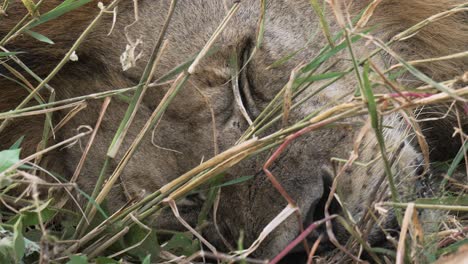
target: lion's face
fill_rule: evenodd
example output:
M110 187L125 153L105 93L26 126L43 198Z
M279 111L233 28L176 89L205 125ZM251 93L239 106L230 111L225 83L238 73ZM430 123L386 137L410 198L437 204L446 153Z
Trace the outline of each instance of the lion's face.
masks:
M255 49L260 12L257 4L244 2L219 37L213 48L212 54L203 59L180 93L175 98L152 137L147 139L146 145L155 144L145 148L144 152L129 165L139 169L123 174L122 181L128 195L134 197L153 191L216 154L224 151L235 145L249 127L249 122L257 117L282 88L287 86L292 71L316 56L328 44L320 29L318 19L307 2L274 1L268 5L263 42L259 49ZM285 190L296 201L304 227L324 216L323 208L329 192L334 170L338 170L339 164L333 165L331 158L348 159L356 134L367 120L358 118L352 122L344 123L333 128L319 129L294 141L272 165L270 170ZM216 216L220 232L234 247L243 229L245 245L250 245L262 231L287 205L286 201L269 181L262 169L271 154L274 148L246 159L226 172L221 183L247 176L247 181L221 188L219 206ZM227 13L222 1L211 1L203 5L182 1L178 5L167 34L168 45L164 51L156 77L195 56L203 47ZM298 107L292 110L285 125L289 126L320 109L324 109L340 102L341 98L354 92L357 86L354 75L350 75L333 84L322 92L318 92L323 81L298 96L293 102L297 102L316 92L317 94ZM361 204L381 176L382 165L378 164L370 168L357 167L349 169L344 188L345 200L349 200L349 210L355 213L364 209L366 205ZM277 253L299 234L297 218L294 213L270 235L257 252L258 255L271 256ZM180 202L180 210L185 213L186 220L195 225L203 199L194 194ZM147 29L136 24L129 32L130 39L142 38L144 50L140 67L151 51L151 40L155 35L146 35ZM154 109L172 84L149 89L143 103L150 109ZM339 72L351 66L346 50L341 52L338 59L326 63L331 71ZM152 3L145 7L156 13L158 23L162 24L167 5L163 2L160 6ZM161 228L177 225L168 209L165 215L154 221ZM281 119L254 135L261 138L279 129L283 125ZM222 240L212 225L205 229L205 234L219 246L223 246ZM373 147L367 151L361 161L369 161L379 156L378 148ZM137 78L143 69L135 68L124 73ZM375 180L368 180L374 174L380 175ZM273 115L282 117L280 110ZM240 92L237 99L235 94L236 88ZM367 185L369 189L363 189L361 185ZM213 216L210 212L209 220L213 221ZM148 167L149 156L153 157ZM372 130L367 135L372 138Z
M163 184L196 166L201 162L235 145L249 126L249 121L254 120L282 88L288 83L291 71L319 51L326 43L317 27L317 20L307 2L291 4L276 1L269 4L263 43L260 49L255 50L259 14L259 5L251 3L243 4L221 34L213 49L213 53L203 60L173 102L155 131L153 141L158 147L148 148L155 157L152 162L157 169L136 175L128 174L123 175L123 183L131 195L139 195L144 188L147 192L154 191ZM233 246L240 237L240 230L244 230L246 246L252 243L264 228L287 204L261 170L271 152L267 151L245 160L225 173L223 182L248 176L248 181L222 188L217 218L220 231ZM314 216L315 210L328 187L324 185L324 177L329 181L331 168L330 158L338 153L346 153L343 146L352 140L352 128L348 126L337 131L325 130L311 134L297 140L272 167L272 172L297 203L303 216L305 226L321 215ZM162 74L197 54L225 16L223 1L211 1L207 6L181 1L178 5L167 34L168 45L162 57L158 73ZM262 255L274 255L299 233L297 219L293 214L267 241ZM313 98L301 107L291 112L287 125L293 124L327 103L325 93L320 100ZM181 205L181 210L189 213L185 216L195 226L200 204L200 198L191 197L180 204L191 204L185 208ZM170 85L152 88L145 97L145 104L154 108ZM151 47L150 40L154 35L148 36L136 25L129 35L135 39L143 35L144 58L148 57ZM205 232L211 241L218 241L216 245L222 245L221 238L211 225ZM281 127L281 121L255 136L265 136ZM149 4L158 15L163 18L166 11L153 4ZM274 65L277 61L295 52L295 56L281 64ZM244 114L233 90L239 89L240 99L245 110ZM168 211L166 221L174 224L172 212ZM138 69L130 69L127 74L140 74ZM166 227L157 218L154 223ZM208 220L213 221L211 212Z

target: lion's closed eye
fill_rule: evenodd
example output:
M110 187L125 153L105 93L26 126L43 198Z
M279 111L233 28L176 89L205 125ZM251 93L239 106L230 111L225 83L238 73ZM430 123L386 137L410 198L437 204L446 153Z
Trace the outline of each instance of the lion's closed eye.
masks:
M252 43L248 43L239 55L240 59L239 70L239 76L237 79L242 100L250 116L254 119L260 114L260 110L257 105L257 102L259 99L257 95L257 90L254 86L250 80L249 72L250 66L249 68L249 63L252 58L253 54Z

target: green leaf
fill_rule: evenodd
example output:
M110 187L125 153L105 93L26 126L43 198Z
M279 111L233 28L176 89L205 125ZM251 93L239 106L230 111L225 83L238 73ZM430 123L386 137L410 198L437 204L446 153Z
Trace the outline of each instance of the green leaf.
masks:
M40 213L43 221L45 222L53 218L57 212L57 210L52 209L49 207L52 201L53 200L49 200L37 208L35 207L30 211L25 211L20 214L18 214L11 219L6 223L11 224L15 222L20 218L22 219L22 225L25 227L36 225L40 224L38 214Z
M128 233L125 237L125 245L128 247L141 243L139 246L129 251L129 253L143 259L149 255L151 255L155 257L158 256L160 251L159 242L157 238L155 230L147 230L137 225L133 225Z
M71 256L69 262L68 260L67 264L88 264L88 260L86 256L80 255L73 255L75 256Z
M396 253L393 251L389 249L378 247L375 247L371 248L372 252L383 254L393 257L396 257Z
M23 257L25 253L25 240L22 233L22 225L21 218L15 223L14 228L13 243L14 247L16 260L19 262Z
M433 80L429 77L404 60L398 57L396 59L407 68L410 73L411 73L420 80L432 86L438 90L447 94L456 99L463 101L464 99L461 97L455 94L453 89L447 87L443 84L440 83Z
M173 236L167 243L163 248L166 250L171 252L176 255L182 255L189 256L193 254L199 250L199 247L198 240L193 240L185 234L183 233L178 233Z
M256 45L256 49L260 49L263 42L265 29L265 22L266 6L267 5L266 0L261 0L261 14L260 18L261 20L258 26L257 36Z
M37 40L43 42L50 44L54 44L54 42L52 40L41 34L33 31L27 30L24 32L26 33Z
M147 255L142 262L142 264L150 264L151 256L152 255Z
M22 143L24 139L24 135L22 136L9 148L10 150L19 149L21 144Z
M46 13L38 17L37 20L30 24L26 29L30 29L44 23L59 17L92 1L93 0L65 0L65 1L53 9Z
M330 28L328 23L325 17L324 12L317 0L311 0L310 2L312 7L314 10L319 19L320 25L322 29L323 33L327 40L330 46L334 46L334 42L332 39L330 32Z
M15 164L20 161L20 150L22 149L11 149L9 150L5 150L0 152L0 173L3 172Z

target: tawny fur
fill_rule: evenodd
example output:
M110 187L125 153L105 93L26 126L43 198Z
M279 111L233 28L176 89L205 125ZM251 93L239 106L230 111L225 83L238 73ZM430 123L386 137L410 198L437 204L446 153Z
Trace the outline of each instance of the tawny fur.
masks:
M415 60L432 58L436 58L461 52L466 51L468 47L468 22L467 24L468 15L464 12L459 12L424 27L416 34L407 40L395 44L391 48L403 55L408 60ZM388 39L405 30L430 17L462 4L465 2L456 0L440 1L414 0L408 1L388 0L382 2L378 7L372 19L371 23L379 25L384 36L384 39ZM440 81L446 80L461 75L468 70L468 57L455 60L448 60L432 63L425 63L417 67L434 79Z

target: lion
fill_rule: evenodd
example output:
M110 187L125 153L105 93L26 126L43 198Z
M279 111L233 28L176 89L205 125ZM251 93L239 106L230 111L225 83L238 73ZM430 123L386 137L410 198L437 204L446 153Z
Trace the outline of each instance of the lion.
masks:
M267 1L263 17L260 1L208 0L198 1L180 0L175 3L153 77L157 79L199 54L231 9L238 6L216 39L212 49L190 72L190 77L171 103L152 132L145 136L106 199L108 209L114 212L131 201L135 202L152 193L204 161L236 145L251 123L290 81L291 72L297 72L331 42L339 43L343 38L330 39L364 11L368 21L360 20L361 24L354 33L362 37L353 44L355 56L360 59L370 54L382 42L388 42L396 35L424 20L464 3L460 0L431 1L427 0L329 1L323 8L325 25L307 0L283 0ZM356 116L336 125L312 131L293 141L269 169L291 200L287 201L273 186L262 167L272 153L267 151L248 158L224 172L225 181L249 175L250 180L221 188L216 215L210 214L210 220L202 232L207 240L221 250L233 249L242 234L246 246L252 244L267 225L292 201L303 218L290 217L271 233L254 253L256 257L272 258L301 233L298 223L307 226L329 214L339 214L353 219L358 226L377 201L389 201L392 193L386 178L386 167L378 141L367 116ZM138 85L171 9L171 1L121 0L113 14L106 13L74 52L75 59L67 62L48 83L54 90L56 101ZM466 126L468 122L462 110L461 121L451 114L445 116L446 105L415 110L430 152L426 152L401 113L386 115L382 124L388 159L396 180L397 193L405 202L420 197L421 185L431 172L427 162L443 161L455 156L461 146L459 138L452 138L453 127ZM25 52L16 56L40 78L46 78L100 11L114 3L110 1L91 2L59 18L42 24L33 29L53 41L54 45L39 42L26 33L15 36L4 46L5 51ZM411 35L392 44L389 48L407 61L447 56L466 51L468 35L467 15L466 11L448 15L419 29ZM106 111L77 180L79 188L90 194L94 189L114 135L129 105L125 98L114 97ZM355 74L350 73L308 99L305 104L293 109L283 124L277 123L252 137L263 137L306 117L312 113L338 105L355 92L360 83ZM36 152L42 137L45 115L11 118L0 134L1 149L8 148L23 134L22 154L26 156ZM107 174L115 168L173 83L165 81L147 89L119 150L111 160ZM49 145L73 137L85 126L94 127L101 113L102 100L86 100L86 107L69 118L68 110L54 112L52 122L55 126L63 118L68 119L50 140ZM83 154L85 137L76 144L50 152L41 161L48 170L71 178ZM26 75L12 60L4 60L0 66L0 73L11 78L0 78L0 112L13 110L30 93L13 81L11 68ZM423 63L415 66L419 72L439 82L457 78L465 73L468 65L465 57ZM381 245L388 242L383 230L396 228L398 224L394 211L389 211L378 224L362 226L370 245ZM182 218L194 228L206 197L194 193L176 202ZM2 39L28 12L20 0L10 1L1 20L0 31ZM350 233L337 221L333 221L334 240L323 225L307 238L309 244L323 235L336 245L337 241L345 242ZM344 48L334 56L333 62L326 62L319 68L342 73L353 64L350 52ZM164 210L151 221L154 227L173 230L186 230L169 210ZM371 60L376 69L384 69L399 62L388 52L381 51ZM411 73L398 77L409 88L424 84ZM44 13L56 7L62 1L52 0L43 2L38 11ZM335 160L349 160L353 149L358 156L357 162L346 164ZM332 186L336 186L336 200L328 201ZM300 94L293 102L310 95L313 89ZM47 99L50 89L44 88L38 94ZM237 64L238 78L233 77L233 64ZM233 85L239 88L241 101L233 91ZM298 255L306 251L299 246L293 250ZM384 82L375 91L386 92ZM39 82L28 76L34 88ZM331 246L323 246L323 251L331 251ZM259 29L263 21L264 33ZM365 37L368 33L376 38Z

